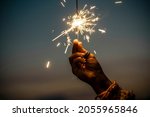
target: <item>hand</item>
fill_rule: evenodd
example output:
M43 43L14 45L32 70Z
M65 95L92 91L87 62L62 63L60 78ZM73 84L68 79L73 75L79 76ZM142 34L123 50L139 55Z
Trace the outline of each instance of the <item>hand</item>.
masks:
M105 75L100 65L93 54L90 53L88 57L85 57L85 55L87 52L87 50L83 48L82 43L80 42L76 39L75 41L74 39L73 45L72 54L69 58L70 63L72 67L72 71L74 75L75 75L81 80L89 84L93 87L96 92L97 93L101 92L103 90L108 87L111 83L107 77Z
M96 73L99 72L103 72L100 65L99 64L94 55L90 53L90 54L86 59L85 56L86 52L87 54L87 50L84 49L81 42L80 42L76 39L75 41L74 39L73 51L72 49L72 54L69 59L70 61L71 67L72 65L72 70L73 74L77 76L79 79L88 83L89 83L96 77Z

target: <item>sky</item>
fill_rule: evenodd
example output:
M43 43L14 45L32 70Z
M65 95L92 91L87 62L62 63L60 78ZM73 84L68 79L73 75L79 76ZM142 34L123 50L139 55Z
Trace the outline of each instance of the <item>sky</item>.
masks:
M67 28L66 24L62 22L62 18L75 13L75 0L67 0L65 9L60 4L61 0L1 0L0 3L0 90L0 99L93 99L96 95L92 88L78 79L72 73L68 58L71 54L72 47L69 48L67 54L64 54L65 47L56 47L56 43L51 40L58 35L63 30ZM83 8L84 4L88 4L89 6L96 5L97 7L96 12L100 17L97 27L106 29L107 33L103 34L99 32L92 35L90 44L83 42L83 46L92 53L94 49L98 53L95 55L109 79L117 81L121 87L132 91L136 94L136 99L150 99L149 84L150 86L150 71L149 73L150 65L150 27L149 0L122 0L123 4L115 4L115 0L79 0L79 9ZM47 60L51 62L49 69L46 69ZM66 40L65 36L59 39L62 40ZM54 33L51 32L55 29Z

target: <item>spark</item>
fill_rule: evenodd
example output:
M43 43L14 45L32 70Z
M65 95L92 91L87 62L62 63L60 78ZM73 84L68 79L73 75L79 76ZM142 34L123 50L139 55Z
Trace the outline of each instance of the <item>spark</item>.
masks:
M58 42L56 46L59 47L61 45L60 41L59 44Z
M70 29L62 31L63 32L52 40L53 41L57 40L58 38L67 34L72 30L72 26Z
M96 6L91 6L90 9L91 10L96 8Z
M64 53L66 54L68 49L72 42L71 41L70 37L68 35L67 38L67 45Z
M120 1L115 1L115 4L122 4L124 2Z
M82 10L86 10L84 9L89 5L85 4Z
M87 39L87 42L90 42L90 36L95 32L95 28L100 18L97 16L95 14L93 10L97 7L96 6L92 6L88 8L87 4L85 4L83 8L84 9L79 10L78 13L73 14L75 15L69 16L67 18L63 18L62 21L66 21L66 25L67 24L69 28L65 30L64 30L57 36L53 39L52 40L52 41L56 41L58 39L63 36L67 36L66 47L65 52L63 53L67 53L67 51L72 42L72 41L69 34L72 33L76 34L74 35L79 35L83 36L86 41Z
M86 36L83 36L83 40L86 40Z
M52 30L51 33L54 33L55 30Z
M94 50L95 55L96 54L96 50Z
M98 29L98 32L99 30L102 34L106 33L106 30L102 29Z
M85 38L87 41L88 42L90 42L90 36L88 35L86 35Z
M63 18L62 21L65 21L66 19L67 18Z
M68 49L70 45L67 45L64 53L66 54Z
M62 2L60 2L63 7L65 7L64 3Z
M47 70L48 69L50 65L50 61L48 61L46 65Z

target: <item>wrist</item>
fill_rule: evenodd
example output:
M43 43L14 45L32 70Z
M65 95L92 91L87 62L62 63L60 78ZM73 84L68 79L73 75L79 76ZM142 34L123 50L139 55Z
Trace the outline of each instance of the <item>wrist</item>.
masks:
M112 83L107 77L104 73L101 73L97 75L93 80L91 84L90 84L96 93L97 95L106 90L107 90Z

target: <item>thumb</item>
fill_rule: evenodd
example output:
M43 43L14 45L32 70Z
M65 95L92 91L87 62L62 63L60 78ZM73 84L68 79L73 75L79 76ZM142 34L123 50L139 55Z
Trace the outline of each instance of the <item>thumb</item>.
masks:
M87 52L87 50L83 48L82 42L78 41L78 39L75 39L73 42L73 46L72 53L80 52L85 53Z

